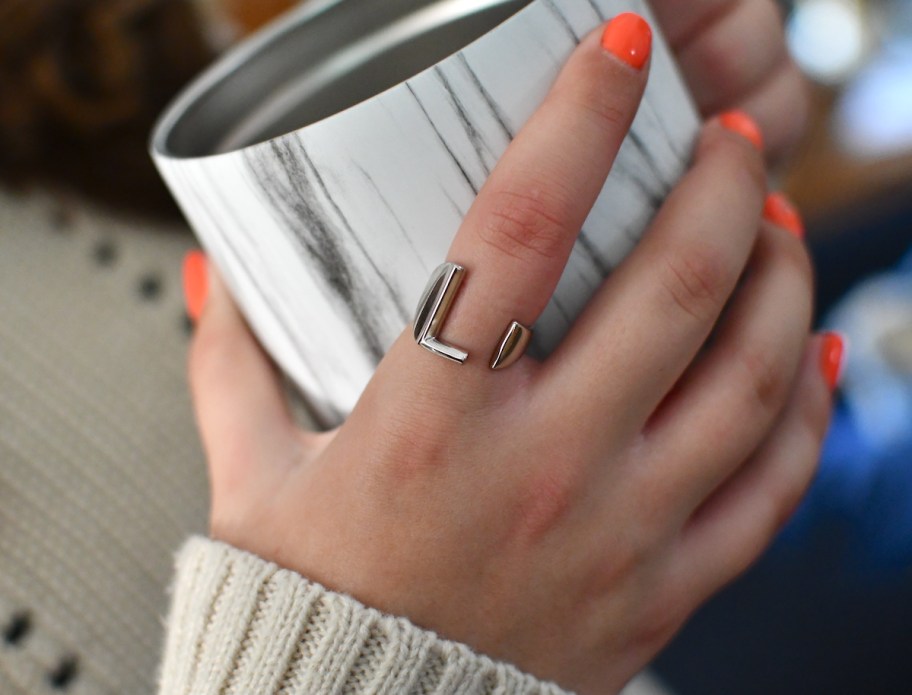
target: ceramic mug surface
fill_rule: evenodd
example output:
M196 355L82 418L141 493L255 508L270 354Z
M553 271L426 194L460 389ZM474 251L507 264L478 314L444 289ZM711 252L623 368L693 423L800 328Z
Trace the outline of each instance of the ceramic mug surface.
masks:
M427 278L444 259L452 237L501 154L545 96L563 64L582 37L621 11L635 11L651 19L650 9L642 0L310 0L224 57L181 95L157 125L152 144L154 160L214 263L219 267L255 333L276 361L298 384L318 421L330 427L349 413L386 350L410 323ZM555 294L536 326L532 352L542 357L553 350L604 278L632 248L689 160L700 122L664 42L656 30L649 83L640 110L608 180L581 233Z

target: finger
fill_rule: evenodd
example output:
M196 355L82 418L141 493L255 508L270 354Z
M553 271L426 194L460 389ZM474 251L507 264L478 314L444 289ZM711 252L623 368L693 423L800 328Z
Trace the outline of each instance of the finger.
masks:
M654 452L656 472L666 488L666 498L685 502L679 507L688 515L756 449L784 407L803 356L812 314L813 281L810 260L801 239L793 232L766 223L755 248L746 278L718 327L710 347L688 371L671 396L659 407L647 430L650 451ZM767 216L778 213L781 220L783 198L771 195ZM787 223L795 229L796 216Z
M287 448L295 430L276 370L249 330L218 274L201 253L197 252L185 260L184 273L189 312L198 318L189 356L189 375L198 425L209 463L214 495L223 488L243 486L265 461L288 461ZM281 449L282 455L274 455Z
M682 11L682 3L678 0L652 0L650 4L662 30L668 44L673 51L677 51L687 46L706 29L734 10L742 0L689 0L686 4L686 11Z
M707 126L700 141L695 164L669 196L646 235L630 255L606 281L563 342L546 363L540 385L545 401L556 398L572 403L597 427L603 428L606 412L621 426L640 428L675 384L707 338L744 269L757 236L766 183L761 155L749 141L714 122Z
M809 117L811 104L808 84L793 61L789 58L783 62L768 76L766 80L741 98L738 107L751 115L762 129L765 140L765 152L770 161L781 160L795 149L805 131Z
M553 293L581 227L604 184L612 164L633 119L644 90L651 42L651 30L642 18L630 14L618 16L603 29L587 36L565 65L548 97L508 148L473 205L450 248L448 259L467 268L467 276L440 338L467 351L479 374L488 374L488 361L506 327L514 320L531 327Z
M810 104L808 86L787 51L780 20L771 0L763 0L767 8L756 7L745 12L745 0L692 0L683 13L677 0L654 0L652 5L672 49L681 56L683 77L693 88L700 111L706 117L723 110L740 109L751 115L764 133L767 160L780 161L795 148L806 126ZM745 52L762 53L760 61L745 60ZM752 13L762 15L759 25L743 19ZM737 44L734 50L720 44L726 41Z
M709 22L703 25L677 51L678 60L693 95L702 113L709 114L730 108L767 78L777 65L788 60L781 15L777 6L769 0L740 0L729 4Z
M813 479L831 412L831 389L835 384L843 351L843 339L833 334L812 338L807 350L799 379L788 404L776 426L750 461L697 511L685 528L673 562L677 567L674 574L698 596L707 597L744 571L758 558L792 514Z

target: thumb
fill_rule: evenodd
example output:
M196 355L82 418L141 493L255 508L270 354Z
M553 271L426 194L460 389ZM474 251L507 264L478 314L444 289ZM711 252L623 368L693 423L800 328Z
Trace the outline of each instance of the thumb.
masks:
M191 251L185 258L183 268L184 288L188 314L197 324L189 355L189 376L197 422L209 464L214 506L237 493L249 494L275 480L275 473L294 459L295 447L302 440L290 414L277 370L253 336L219 275L201 251Z

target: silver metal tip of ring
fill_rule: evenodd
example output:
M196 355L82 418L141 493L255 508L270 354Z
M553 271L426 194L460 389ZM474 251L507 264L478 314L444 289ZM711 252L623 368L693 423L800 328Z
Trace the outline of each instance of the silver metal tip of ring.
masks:
M490 366L492 370L504 369L512 365L522 357L532 336L532 330L515 321L513 321L507 329L491 359Z

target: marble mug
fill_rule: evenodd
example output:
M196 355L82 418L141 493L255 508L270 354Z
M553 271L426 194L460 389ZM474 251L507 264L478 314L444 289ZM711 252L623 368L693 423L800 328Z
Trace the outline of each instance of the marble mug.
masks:
M434 268L440 264L468 208L506 146L543 99L561 67L582 37L619 12L634 11L653 20L645 0L309 0L224 56L185 91L162 117L151 140L154 160L211 259L221 271L257 337L299 388L319 424L336 425L350 412L386 350L412 320L421 291ZM664 41L656 30L649 83L640 110L608 180L581 233L552 301L536 324L531 352L544 357L555 347L605 276L630 250L688 163L700 121Z

